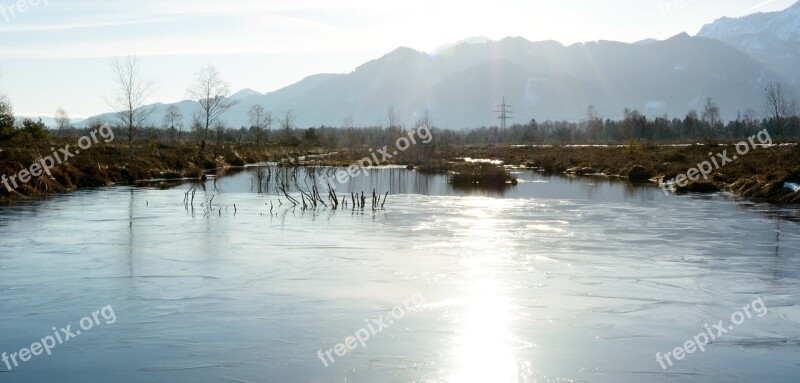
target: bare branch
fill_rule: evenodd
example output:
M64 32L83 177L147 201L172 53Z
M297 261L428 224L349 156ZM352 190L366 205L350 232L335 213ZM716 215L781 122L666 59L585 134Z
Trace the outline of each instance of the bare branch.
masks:
M71 125L71 121L68 114L63 108L58 108L54 117L60 133L64 131L64 130L69 129Z
M197 76L197 81L193 88L189 89L188 92L191 98L197 101L201 108L200 122L202 123L202 131L200 135L201 145L201 152L204 152L208 135L209 128L229 109L234 106L237 102L228 98L230 92L228 84L222 80L220 74L215 67L206 64L200 71Z
M120 127L127 129L131 159L134 155L134 138L136 133L147 121L154 111L153 107L147 107L146 102L154 90L154 83L152 79L145 78L142 74L138 60L135 56L128 56L124 58L114 58L111 64L115 86L112 97L105 102L114 109Z

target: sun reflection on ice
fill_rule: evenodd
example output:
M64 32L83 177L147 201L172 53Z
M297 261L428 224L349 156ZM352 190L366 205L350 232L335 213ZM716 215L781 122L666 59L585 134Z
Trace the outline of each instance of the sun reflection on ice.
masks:
M508 231L501 226L505 215L511 207L499 200L479 198L464 200L462 204L465 224L462 235L466 240L461 242L465 249L463 264L467 269L465 290L456 320L455 339L449 352L453 360L452 372L446 380L451 383L478 382L519 382L520 372L516 358L512 330L514 308L508 296L511 289L503 275L506 269L503 264L507 262L503 245L508 242Z
M497 294L496 287L488 283L479 283L474 286L475 295L471 296L464 307L465 311L461 319L457 337L452 350L455 360L454 371L448 381L453 383L460 382L517 382L517 365L513 348L510 343L512 337L509 329L508 302L501 294Z

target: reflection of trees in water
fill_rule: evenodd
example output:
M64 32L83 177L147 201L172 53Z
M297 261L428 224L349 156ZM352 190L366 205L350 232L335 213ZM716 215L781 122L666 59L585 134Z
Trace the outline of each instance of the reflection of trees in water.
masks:
M360 172L355 178L348 175L346 183L339 183L336 176L339 171L347 172L347 168L305 166L301 167L285 167L269 166L255 169L251 178L250 190L259 194L278 195L283 195L282 188L291 193L306 192L312 189L314 185L322 189L326 187L325 179L330 180L337 193L356 193L378 191L387 191L393 194L409 194L437 192L435 185L444 182L444 177L440 175L429 176L401 168L366 168L367 175Z
M788 221L794 223L800 224L800 210L787 208L787 206L764 203L741 202L739 206L741 209L754 212L762 215L770 219L776 220L778 224L782 221ZM781 228L779 224L777 228Z
M471 185L465 188L455 187L448 183L449 174L445 173L426 173L399 167L366 168L367 174L363 174L363 170L355 177L347 176L346 182L340 184L336 177L338 172L347 172L347 168L304 165L300 166L278 166L274 164L267 166L242 168L224 172L206 182L194 181L192 185L199 190L204 186L215 192L249 192L274 196L283 196L282 188L294 196L302 191L307 193L315 185L327 195L327 185L319 181L329 179L338 194L365 192L371 194L373 189L381 193L389 192L393 195L404 194L419 194L435 196L477 196L501 198L570 198L619 201L632 200L651 202L661 200L662 191L653 184L638 185L630 184L623 179L600 177L582 177L558 175L546 175L523 169L515 169L518 178L522 181L521 185L498 188L475 187ZM160 188L173 188L188 183L184 180L157 184L143 184ZM533 184L529 180L540 180L549 186Z
M791 209L781 206L763 203L759 204L747 202L743 202L738 205L741 209L760 214L769 219L774 220L775 225L774 250L770 252L770 258L768 264L772 275L777 279L791 278L795 279L800 277L800 270L794 261L796 257L797 253L791 253L786 256L782 253L783 230L786 225L793 226L800 224L800 211L795 209ZM790 246L789 249L790 253L794 248Z
M130 191L129 210L129 225L128 248L128 256L129 276L132 277L134 276L133 264L134 248L135 247L134 240L134 231L133 227L134 215L134 208L135 204L134 201L135 191L132 187Z

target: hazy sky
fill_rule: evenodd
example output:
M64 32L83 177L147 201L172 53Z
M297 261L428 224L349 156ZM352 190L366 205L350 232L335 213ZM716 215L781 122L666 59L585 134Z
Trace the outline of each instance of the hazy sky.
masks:
M158 83L151 102L173 102L186 98L186 92L199 68L207 62L217 66L234 91L248 87L265 93L296 82L308 75L325 72L344 73L401 45L428 52L442 45L473 36L485 36L495 39L518 35L533 41L552 39L565 44L603 39L630 42L648 38L664 39L684 31L695 35L704 24L723 16L738 17L752 12L781 10L796 0L494 0L490 1L428 0L383 1L379 0L216 0L150 0L128 1L104 0L24 0L36 4L23 11L9 10L19 0L0 0L0 63L0 93L9 96L18 115L50 116L61 106L76 118L109 111L104 99L112 87L109 63L112 56L132 54L140 56L144 71Z

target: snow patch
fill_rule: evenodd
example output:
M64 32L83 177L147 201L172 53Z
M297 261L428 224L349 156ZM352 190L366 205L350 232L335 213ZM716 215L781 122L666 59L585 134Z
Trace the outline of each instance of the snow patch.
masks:
M527 81L525 88L525 92L523 98L523 99L527 104L532 105L537 105L542 98L542 95L535 90L535 84L545 81L541 78L532 78Z

